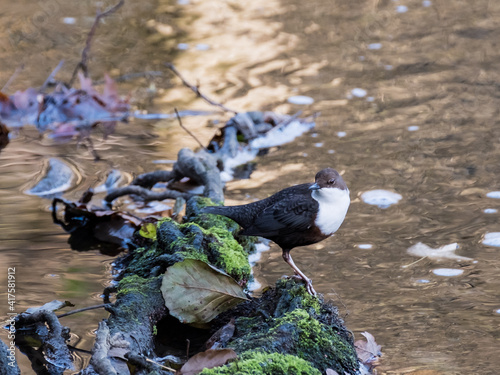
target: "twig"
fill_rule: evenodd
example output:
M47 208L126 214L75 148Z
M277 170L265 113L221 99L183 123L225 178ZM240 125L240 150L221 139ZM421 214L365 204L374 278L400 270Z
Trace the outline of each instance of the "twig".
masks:
M69 87L72 86L77 75L79 68L83 71L85 77L89 76L88 75L88 69L87 65L88 55L90 50L91 44L92 39L97 29L97 27L101 19L113 13L120 8L124 4L124 0L120 0L117 4L102 13L98 13L96 17L93 25L89 32L87 37L86 44L82 52L82 56L80 61L77 65L69 82Z
M166 199L175 199L179 197L186 199L192 196L192 194L179 192L178 191L168 190L160 192L155 192L136 185L133 185L115 189L116 190L111 191L105 198L105 200L108 204L117 198L126 195L137 195L141 197L145 202L156 200L160 201Z
M159 77L163 76L164 73L160 71L144 71L146 72L141 72L131 73L119 76L115 78L114 76L113 80L116 82L124 82L126 81L144 77ZM93 86L96 86L101 85L106 83L106 81L104 80L98 80L100 81L93 82Z
M201 98L211 105L216 106L227 112L231 112L235 114L239 112L234 110L227 107L220 103L218 103L209 98L200 92L199 87L192 85L184 79L184 78L172 63L165 63L166 67L172 71L176 76L180 78L183 84L194 92L197 96Z
M55 76L62 67L64 63L64 60L61 60L48 77L43 84L40 89L40 93L43 93L48 86L54 78Z
M175 113L180 126L183 129L199 144L201 148L208 152L208 151L204 145L200 142L192 132L183 125L181 118L177 109L178 108L174 108Z
M186 351L186 358L189 359L190 344L190 340L188 339L186 339L187 344Z
M58 315L57 314L57 318L61 318L67 316L77 313L95 309L102 308L103 308L109 305L107 304L102 304L98 305L90 306L87 307L74 310Z
M175 369L165 366L152 360L148 358L145 358L146 361L154 364L162 368L175 373L176 371Z
M302 110L300 110L293 115L283 121L282 121L279 123L273 128L269 131L275 131L286 126L296 119L302 114Z
M1 92L5 92L5 91L12 82L16 79L19 74L24 68L24 64L23 64L17 68L8 80L4 85L1 90Z
M428 257L426 256L423 257L409 264L401 266L401 268L407 268L421 261L426 258Z

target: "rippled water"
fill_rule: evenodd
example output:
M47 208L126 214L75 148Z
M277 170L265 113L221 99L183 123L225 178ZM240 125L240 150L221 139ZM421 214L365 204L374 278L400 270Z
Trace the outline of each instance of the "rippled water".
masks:
M496 374L500 365L498 350L500 339L500 249L482 243L485 234L500 231L498 212L484 210L500 208L500 200L486 195L500 189L499 116L499 39L500 3L489 1L297 1L257 0L250 3L202 1L128 3L98 29L89 70L97 81L106 71L115 76L146 71L163 71L165 75L120 82L121 93L130 93L135 106L155 112L171 113L175 105L180 109L211 109L171 77L161 64L170 60L209 95L238 110L273 110L284 113L320 113L315 130L257 159L257 168L251 179L227 183L227 204L235 204L260 199L290 184L311 181L316 171L328 165L341 170L351 192L352 204L345 222L335 237L316 245L292 250L296 264L313 279L316 290L331 298L345 315L348 326L358 337L365 330L373 334L384 352L380 373L395 374L424 370L434 374ZM50 221L49 200L23 194L49 157L58 157L76 168L82 180L63 196L75 200L87 187L101 183L112 167L134 175L160 167L154 160L175 159L179 147L196 147L196 142L170 120L136 121L121 126L108 140L94 139L103 161L95 163L84 147L77 148L74 143L60 145L39 136L33 129L23 129L0 154L0 264L16 267L18 311L56 298L71 300L78 308L99 303L99 294L109 281L111 258L92 252L71 252L64 232ZM60 78L67 80L76 64L97 7L94 2L50 1L6 3L0 21L2 35L0 81L4 83L21 63L25 67L5 93L41 84L62 58L66 61ZM80 349L91 349L96 322L106 314L92 311L64 318L74 334L73 344ZM266 284L291 271L274 245L255 268L259 282ZM419 241L434 249L458 242L456 253L475 261L420 258L407 254L407 249ZM386 208L364 203L360 194L379 189L401 194L401 201ZM206 126L207 120L226 120L228 116L190 117L184 121L204 143L210 139L215 130ZM286 100L293 96L305 96L315 99L311 105L292 104ZM438 269L462 270L458 276L439 276ZM19 356L24 373L30 373L30 365Z

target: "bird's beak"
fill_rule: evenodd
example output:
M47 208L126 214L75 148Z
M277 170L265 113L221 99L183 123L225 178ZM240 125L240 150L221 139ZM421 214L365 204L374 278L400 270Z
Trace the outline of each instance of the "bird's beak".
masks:
M319 190L320 188L320 186L316 183L315 183L309 187L309 190Z

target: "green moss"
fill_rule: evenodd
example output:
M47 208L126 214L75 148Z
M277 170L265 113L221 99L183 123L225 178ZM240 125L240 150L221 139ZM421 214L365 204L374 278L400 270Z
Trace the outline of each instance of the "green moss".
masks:
M295 356L291 355L276 353L269 353L262 351L250 351L242 353L238 359L228 365L212 369L206 369L201 372L201 375L229 375L233 374L244 375L287 375L291 374L298 375L321 375L320 371L312 366L309 362Z
M289 286L285 286L293 300L298 300L298 307L302 308L306 310L311 313L320 314L321 309L321 305L320 301L317 297L310 295L305 287L302 283L291 283L286 279L282 279L278 282L285 284L289 284Z
M146 297L147 297L147 291L146 287L150 282L150 280L139 276L134 274L122 278L118 284L117 291L117 298L122 295L133 293L139 293Z
M294 327L298 334L295 350L298 356L302 358L315 363L320 366L323 371L330 366L332 361L341 363L350 368L357 366L357 358L353 350L351 345L334 332L331 328L323 324L313 317L306 311L302 309L297 309L286 314L281 318L277 319L275 326L268 332L272 335L276 335L281 333L283 329L288 330L290 325Z
M153 334L155 336L157 336L158 332L157 326L155 325L153 325L152 335Z

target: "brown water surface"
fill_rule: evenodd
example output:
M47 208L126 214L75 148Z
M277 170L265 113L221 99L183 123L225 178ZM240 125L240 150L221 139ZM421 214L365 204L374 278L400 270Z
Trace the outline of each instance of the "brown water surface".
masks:
M500 367L500 306L499 249L481 244L485 233L500 231L499 213L485 214L483 209L500 207L500 201L485 195L500 188L499 119L500 55L500 3L492 1L325 1L190 1L177 4L163 1L130 2L101 25L93 43L89 65L92 77L98 81L106 71L115 77L136 72L163 71L163 75L120 82L120 91L131 96L134 107L167 114L174 109L211 109L169 75L161 63L171 60L192 82L198 82L205 93L237 110L272 110L284 113L321 111L315 130L257 159L257 169L250 179L227 183L227 204L257 200L291 184L311 181L317 170L330 165L341 171L351 191L352 203L345 222L335 237L313 246L295 249L292 254L299 267L314 280L315 289L332 299L346 315L347 325L359 339L362 331L370 331L381 345L384 355L379 373L396 374L427 370L435 374L497 374ZM196 147L196 142L172 121L137 121L120 125L114 135L104 141L96 135L95 145L103 160L96 163L84 147L54 142L29 128L23 129L0 154L0 243L1 285L5 285L7 267L16 267L16 312L54 299L71 300L78 308L100 303L100 294L111 278L111 258L97 253L71 251L64 231L50 221L50 200L24 194L48 158L57 157L74 166L81 178L63 197L76 200L84 190L102 180L112 167L133 175L161 167L154 160L175 158L180 147ZM66 61L57 78L68 80L84 45L98 2L50 1L3 2L0 17L1 45L0 82L5 83L17 67L25 67L5 92L40 86L62 58ZM88 350L93 346L93 332L105 312L91 311L65 318L64 323L72 328L74 346ZM405 251L418 241L436 247L458 242L458 253L475 261L416 259ZM274 244L254 269L259 282L271 284L290 271ZM399 192L402 201L386 209L364 203L359 194L376 188ZM207 142L216 129L206 126L208 120L224 121L230 116L190 117L184 120L202 142ZM314 105L302 106L286 103L292 94L314 97ZM433 275L436 268L457 268L464 272L455 278ZM1 292L0 318L7 314L6 294ZM33 373L28 362L17 353L24 374ZM353 97L351 91L357 87L367 91L364 97ZM87 357L83 353L76 365L83 366ZM188 44L188 50L177 49L178 42ZM63 23L65 17L74 17L74 24ZM359 248L360 244L372 244L372 249Z

